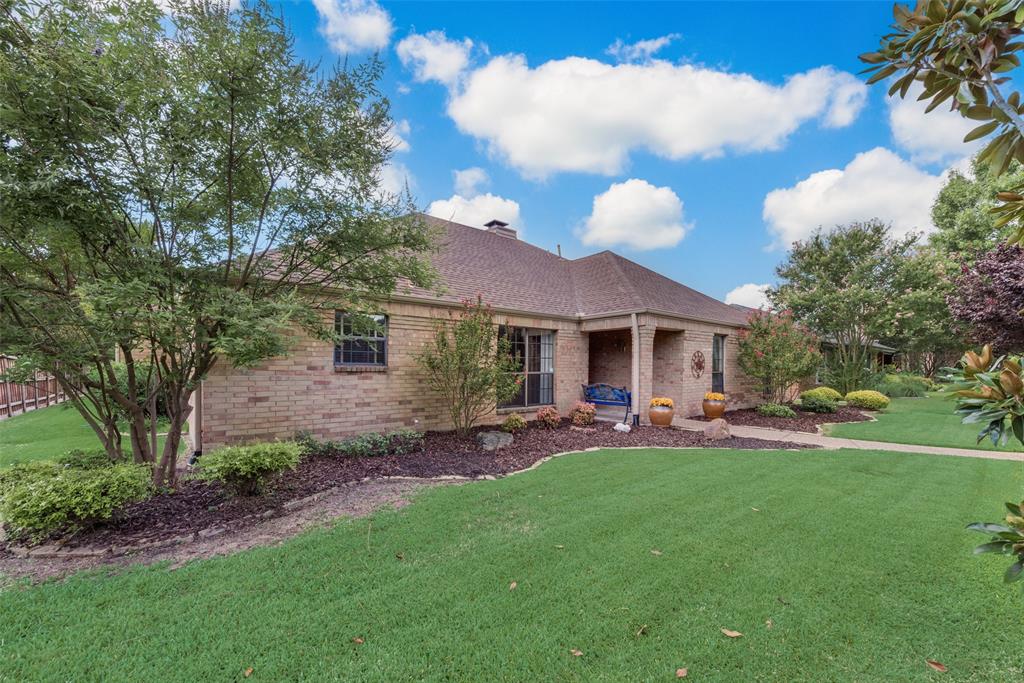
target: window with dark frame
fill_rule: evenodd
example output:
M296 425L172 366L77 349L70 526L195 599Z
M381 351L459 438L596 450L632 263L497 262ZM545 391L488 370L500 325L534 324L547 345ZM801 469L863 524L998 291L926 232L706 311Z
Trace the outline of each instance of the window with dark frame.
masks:
M714 335L713 339L712 360L712 392L724 393L724 369L725 335Z
M354 315L339 311L335 311L335 331L341 338L334 348L334 366L345 366L387 367L387 343L388 319L386 315Z
M499 326L499 336L508 339L510 346L510 352L520 370L519 374L523 377L519 393L509 401L502 403L499 407L524 407L554 404L554 331L507 326Z

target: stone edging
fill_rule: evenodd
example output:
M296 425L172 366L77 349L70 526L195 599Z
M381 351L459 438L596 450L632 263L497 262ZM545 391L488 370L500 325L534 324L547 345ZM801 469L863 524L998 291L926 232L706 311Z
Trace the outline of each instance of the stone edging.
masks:
M854 422L846 421L847 422L831 423L822 423L816 426L818 436L819 435L828 437L829 435L822 428L826 426L830 426L848 424L855 424ZM877 418L873 414L866 413L862 410L858 410L859 413L867 417L869 422L878 422Z

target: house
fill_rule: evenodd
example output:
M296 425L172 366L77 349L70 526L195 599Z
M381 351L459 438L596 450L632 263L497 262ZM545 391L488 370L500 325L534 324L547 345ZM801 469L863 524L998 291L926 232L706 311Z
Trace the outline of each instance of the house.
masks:
M752 405L761 393L737 368L737 335L748 315L607 250L580 259L567 259L518 239L516 231L500 221L491 221L484 230L425 216L438 227L442 240L433 260L443 293L403 287L380 306L381 331L366 337L350 338L336 347L308 336L300 339L287 357L276 358L250 369L236 369L225 363L217 364L194 397L190 428L198 452L239 441L290 437L305 429L322 438L336 438L355 433L408 426L423 429L448 429L446 410L426 386L414 358L430 339L436 321L446 319L467 300L479 296L494 309L499 324L525 358L524 391L489 417L495 423L512 411L531 415L542 405L553 405L565 414L581 396L581 384L604 383L632 389L633 411L644 419L651 396L671 396L681 416L697 414L706 390L726 392L733 407ZM333 312L335 325L348 332L344 310Z

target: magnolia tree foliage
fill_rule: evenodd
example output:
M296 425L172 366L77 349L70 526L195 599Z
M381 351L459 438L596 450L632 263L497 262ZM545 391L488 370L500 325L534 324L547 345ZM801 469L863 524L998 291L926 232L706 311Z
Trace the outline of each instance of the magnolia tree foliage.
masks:
M176 454L193 391L216 362L246 366L285 352L296 326L326 338L332 334L325 307L362 311L370 301L389 295L400 280L429 285L429 270L422 258L432 239L426 227L410 214L408 200L381 191L379 178L393 145L388 105L377 91L378 61L342 69L306 64L295 57L292 39L281 19L262 1L231 12L215 3L139 0L14 0L0 4L0 333L5 351L54 374L112 455L122 448L118 416L125 416L133 459L151 465L155 484L173 484ZM158 453L154 415L158 396L165 404L169 422L164 448Z
M869 84L892 78L889 94L906 97L915 81L923 86L919 99L928 101L927 112L945 105L967 118L977 120L980 124L964 137L965 142L990 136L991 140L979 155L979 160L989 165L996 176L1004 174L1014 161L1024 161L1024 107L1019 92L1008 92L1009 74L1020 66L1019 52L1024 46L1024 6L1014 0L919 0L913 7L895 4L893 31L882 37L879 51L862 54L860 59L869 64ZM1018 180L1000 187L997 226L1012 225L1011 243L1024 241L1024 185Z
M788 390L798 381L814 374L822 362L818 338L804 327L796 323L788 310L778 314L759 312L752 314L748 321L748 328L740 333L738 360L740 368L748 375L759 380L773 403L783 403L787 398Z
M464 302L463 307L447 321L441 321L436 324L432 341L417 357L417 362L427 379L430 388L441 397L453 425L460 434L466 435L479 420L494 410L497 405L515 397L522 385L522 364L511 354L511 345L507 338L499 335L491 310L478 299L475 303Z
M1002 244L991 251L981 255L972 266L965 266L955 282L955 290L949 294L948 305L953 315L963 323L969 331L971 339L977 343L989 342L1001 353L1024 353L1024 316L1021 309L1024 305L1024 249L1017 245Z
M820 336L834 348L829 360L829 383L844 393L869 386L874 378L872 344L889 332L896 313L911 305L908 298L914 293L901 286L903 271L917 241L915 236L898 239L891 238L886 225L878 220L841 226L829 232L819 231L807 240L794 243L786 260L776 268L782 283L768 293L778 309L791 311L794 318Z

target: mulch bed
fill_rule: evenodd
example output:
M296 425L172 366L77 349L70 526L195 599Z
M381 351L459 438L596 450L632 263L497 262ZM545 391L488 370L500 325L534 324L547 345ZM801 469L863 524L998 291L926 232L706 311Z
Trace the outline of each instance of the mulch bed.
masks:
M801 411L795 406L791 406L798 415L794 418L785 418L762 416L754 409L745 409L728 411L724 414L724 418L730 425L760 427L817 434L819 425L831 423L858 422L871 420L870 416L864 414L861 410L844 406L839 408L836 413L817 413ZM707 417L700 416L693 418L702 421L708 421Z
M233 530L257 523L266 517L285 513L283 504L322 492L339 485L368 478L460 476L474 478L503 475L526 468L551 454L597 447L631 447L635 446L704 447L751 449L804 448L802 444L737 437L711 442L698 432L669 428L640 427L627 434L614 431L611 423L599 423L587 428L570 427L566 421L560 428L552 430L531 426L517 435L512 445L494 452L482 451L474 436L460 437L452 432L431 432L426 435L424 448L421 452L399 456L355 458L335 457L305 457L296 470L282 475L267 494L250 498L231 497L217 484L186 478L174 493L158 495L124 509L110 522L63 539L48 539L69 548L132 546L192 535L204 530L218 528Z

